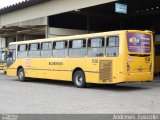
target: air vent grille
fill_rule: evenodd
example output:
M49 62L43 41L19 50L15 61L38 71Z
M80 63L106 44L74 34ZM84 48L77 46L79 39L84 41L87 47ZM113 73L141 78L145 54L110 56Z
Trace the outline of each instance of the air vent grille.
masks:
M100 74L100 80L103 82L111 82L112 80L112 61L106 60L102 60L101 59L99 68Z

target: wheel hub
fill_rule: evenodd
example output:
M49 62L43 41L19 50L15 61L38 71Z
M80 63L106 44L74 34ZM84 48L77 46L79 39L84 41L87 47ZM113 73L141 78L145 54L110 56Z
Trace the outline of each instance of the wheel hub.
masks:
M76 77L76 81L78 85L81 85L83 82L83 77L81 75L77 75Z
M19 75L19 77L22 81L23 77L23 72L20 72Z

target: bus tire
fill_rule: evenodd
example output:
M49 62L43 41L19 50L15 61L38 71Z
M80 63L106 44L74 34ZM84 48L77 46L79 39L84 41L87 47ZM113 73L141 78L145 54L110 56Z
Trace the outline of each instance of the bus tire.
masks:
M18 71L18 75L17 73L19 81L25 82L26 81L24 69L22 68L21 67Z
M75 72L73 76L73 80L74 84L77 88L85 88L87 86L86 81L85 75L83 71L79 70Z

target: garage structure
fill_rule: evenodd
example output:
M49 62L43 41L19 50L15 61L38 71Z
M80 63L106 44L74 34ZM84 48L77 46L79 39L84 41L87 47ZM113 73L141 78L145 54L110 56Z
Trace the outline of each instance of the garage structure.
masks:
M107 31L128 29L151 30L155 32L157 40L159 40L160 28L159 22L160 20L160 0L142 0L144 1L136 0L91 0L93 1L85 0L26 0L26 1L4 8L0 10L0 47L8 47L9 42L18 41L29 40L68 35L82 34L89 33ZM128 8L127 14L121 14L115 12L115 3L127 4Z

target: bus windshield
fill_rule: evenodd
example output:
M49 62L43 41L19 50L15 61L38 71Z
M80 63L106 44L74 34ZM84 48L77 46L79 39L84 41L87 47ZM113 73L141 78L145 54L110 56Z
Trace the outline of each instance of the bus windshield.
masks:
M151 35L146 34L134 33L127 33L128 50L129 52L133 52L136 53L134 52L139 53L150 53L151 51Z

